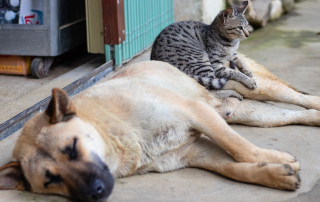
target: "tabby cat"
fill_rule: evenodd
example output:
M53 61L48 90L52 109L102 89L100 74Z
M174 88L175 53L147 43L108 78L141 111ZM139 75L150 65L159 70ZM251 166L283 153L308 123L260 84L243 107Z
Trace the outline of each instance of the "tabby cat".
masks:
M254 89L257 87L252 74L238 55L237 51L240 41L249 37L248 27L248 23L244 15L244 13L248 5L248 1L245 1L238 5L238 6L221 11L214 20L210 26L200 22L190 21L183 21L171 24L162 31L157 37L153 45L151 55L151 60L157 60L167 62L176 67L194 79L209 90L221 90L229 78L242 83L250 89ZM234 63L240 71L230 68L224 67L223 64L229 61Z

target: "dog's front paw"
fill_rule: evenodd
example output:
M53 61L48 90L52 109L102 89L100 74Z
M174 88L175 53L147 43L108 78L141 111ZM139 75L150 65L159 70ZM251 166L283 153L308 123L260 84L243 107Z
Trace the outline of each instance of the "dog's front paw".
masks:
M239 93L233 90L221 90L217 91L213 91L213 93L216 98L223 99L230 97L236 98L240 101L244 100L243 99L243 96L239 94Z
M300 169L300 163L297 157L287 152L283 152L275 150L265 149L259 148L257 149L251 150L251 152L245 155L243 155L243 159L241 159L241 161L246 162L263 162L270 163L283 164L289 164L294 171L299 171Z
M294 190L299 189L301 184L301 180L298 171L296 171L288 164L274 164L268 163L262 162L264 163L258 163L257 165L260 179L258 181L262 184L266 186L279 189Z

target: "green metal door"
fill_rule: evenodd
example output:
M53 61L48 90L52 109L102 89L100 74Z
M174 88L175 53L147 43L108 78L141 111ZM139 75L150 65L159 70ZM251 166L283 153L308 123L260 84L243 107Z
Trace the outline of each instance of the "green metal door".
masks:
M174 11L173 7L174 3L173 0L124 0L125 33L125 40L120 44L112 47L106 43L105 47L106 61L111 60L111 55L113 51L113 57L115 60L115 65L120 66L124 62L129 60L143 51L149 48L152 44L156 37L161 31L165 27L174 22Z

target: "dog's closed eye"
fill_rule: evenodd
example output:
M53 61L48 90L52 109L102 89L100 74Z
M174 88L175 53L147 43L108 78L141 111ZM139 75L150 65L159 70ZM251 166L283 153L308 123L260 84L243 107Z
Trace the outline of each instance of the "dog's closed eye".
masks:
M45 176L48 181L44 183L44 187L46 188L51 184L58 184L62 182L63 181L60 175L56 175L52 174L49 170L46 170Z
M63 150L62 151L63 154L68 154L69 156L69 160L76 160L78 157L77 147L77 143L78 139L76 138L72 139L74 140L72 144L73 145L68 146Z

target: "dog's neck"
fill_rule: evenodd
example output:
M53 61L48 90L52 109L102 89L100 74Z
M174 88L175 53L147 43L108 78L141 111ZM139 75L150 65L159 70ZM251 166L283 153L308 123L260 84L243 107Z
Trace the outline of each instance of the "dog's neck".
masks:
M111 173L115 178L119 177L123 177L129 175L133 173L137 170L137 166L140 158L139 155L141 152L136 150L141 150L138 141L134 139L129 139L127 134L126 138L123 138L123 135L133 132L127 124L127 123L113 113L105 110L107 108L96 105L89 101L84 101L82 100L79 104L75 101L78 116L84 120L88 122L98 131L105 142L106 146L105 158L105 162L108 166ZM96 115L103 110L103 115L98 117ZM113 106L111 111L117 110Z

